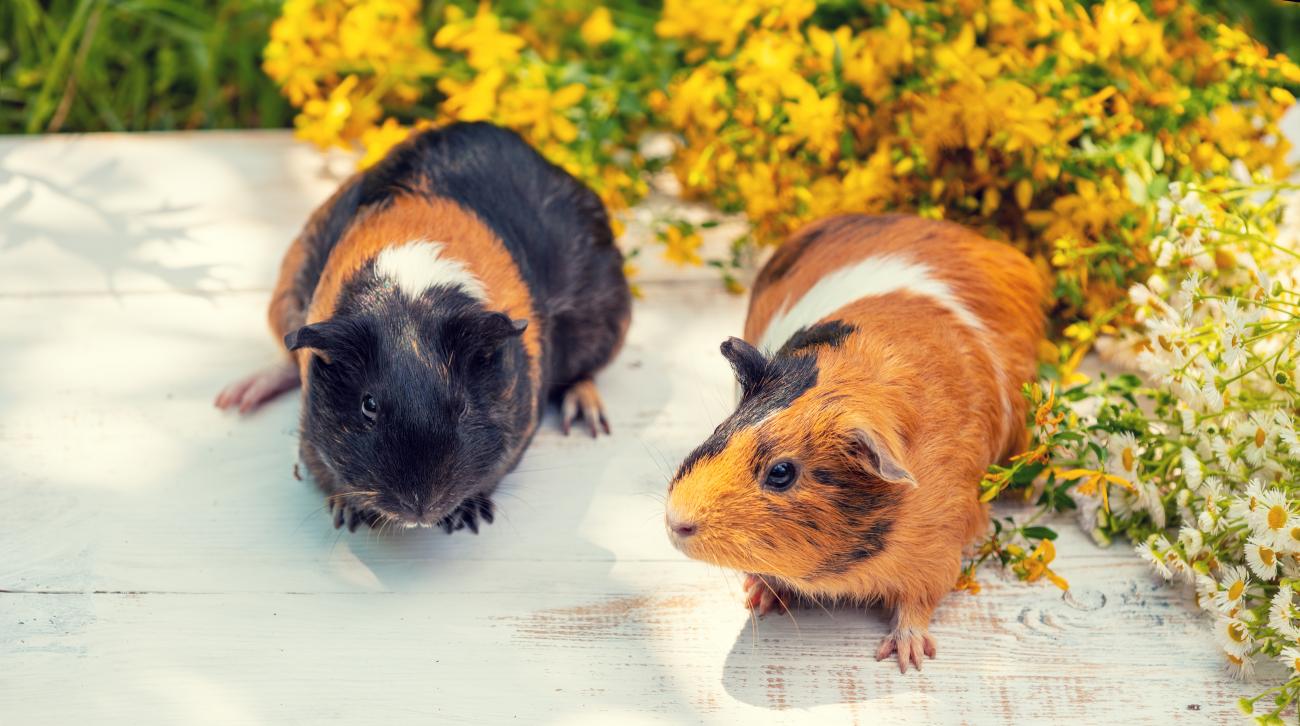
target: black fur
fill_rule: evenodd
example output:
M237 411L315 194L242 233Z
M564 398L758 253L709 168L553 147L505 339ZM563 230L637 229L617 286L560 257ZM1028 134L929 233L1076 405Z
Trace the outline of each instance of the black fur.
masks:
M538 391L530 379L522 325L453 288L432 288L415 300L375 276L372 261L342 287L333 318L289 333L284 341L289 348L312 347L302 424L302 458L327 494L339 496L370 525L380 512L402 521L477 531L478 521L492 522L491 492L520 457L535 428L534 407L553 389L562 389L605 365L620 345L630 312L630 295L603 205L590 189L546 161L514 133L486 124L458 124L418 135L395 148L385 160L348 182L311 220L302 234L308 256L295 284L309 301L331 252L355 218L404 194L453 200L483 220L505 244L529 288L541 337L543 384ZM373 421L362 412L361 401L368 394L379 403Z
M722 453L733 433L756 424L775 411L786 408L816 384L818 376L817 359L812 355L779 355L769 360L747 342L733 337L722 344L721 351L731 362L742 388L742 398L736 410L716 428L712 435L683 461L674 479L680 479L688 473L698 461Z
M469 123L426 132L404 143L367 173L359 192L360 205L382 204L400 194L425 193L451 200L473 212L493 230L510 252L532 294L536 314L543 323L544 377L547 389L561 389L604 365L620 342L630 314L631 294L622 270L623 258L613 243L607 213L598 196L560 168L548 163L516 133L485 123Z
M778 352L776 356L790 355L823 345L834 348L840 346L846 338L857 330L855 326L839 320L832 320L801 328L789 338Z

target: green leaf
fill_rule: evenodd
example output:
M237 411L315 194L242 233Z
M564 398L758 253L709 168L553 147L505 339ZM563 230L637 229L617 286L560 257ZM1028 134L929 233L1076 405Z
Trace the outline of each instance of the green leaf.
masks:
M1040 539L1055 540L1058 536L1056 532L1050 528L1041 526L1032 526L1021 529L1022 533L1026 538L1033 539Z

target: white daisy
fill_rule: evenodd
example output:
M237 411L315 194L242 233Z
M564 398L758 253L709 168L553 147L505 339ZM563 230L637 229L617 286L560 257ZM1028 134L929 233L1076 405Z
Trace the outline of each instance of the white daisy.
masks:
M1138 478L1138 464L1140 460L1141 448L1135 435L1128 432L1111 435L1107 443L1108 456L1106 466L1109 473L1122 477L1131 482L1135 482Z
M1180 529L1178 537L1179 542L1183 549L1189 559L1194 559L1202 550L1204 546L1204 538L1202 532L1198 529L1185 526Z
M1219 583L1212 578L1206 575L1197 573L1194 581L1195 587L1196 603L1204 610L1212 612L1217 612L1217 607L1214 602L1214 597L1219 588Z
M1164 556L1165 549L1159 546L1159 540L1164 539L1157 536L1152 536L1144 543L1138 544L1135 548L1136 553L1154 569L1164 580L1171 580L1174 574L1166 564ZM1168 544L1166 540L1164 544Z
M1237 618L1221 614L1216 618L1215 632L1216 639L1224 651L1229 655L1240 657L1245 657L1249 652L1254 641L1248 626L1245 622Z
M1153 524L1159 529L1164 529L1166 525L1166 509L1158 486L1150 482L1134 481L1138 504L1151 518Z
M1269 626L1287 639L1294 640L1300 636L1300 631L1295 626L1296 612L1293 599L1293 591L1289 585L1283 585L1272 599L1269 611Z
M1288 553L1300 553L1300 517L1292 516L1283 530L1276 537L1274 541L1274 546L1279 552Z
M1300 454L1300 441L1291 418L1285 411L1278 410L1274 414L1272 425L1279 438L1286 446L1288 452L1294 456Z
M1263 485L1257 480L1251 479L1242 494L1233 498L1228 512L1229 516L1235 519L1249 519L1262 505L1263 493Z
M1194 453L1189 448L1183 447L1180 453L1180 460L1183 477L1190 487L1193 489L1199 488L1203 480L1204 471L1203 466Z
M1220 612L1226 613L1239 608L1250 584L1250 576L1247 569L1238 565L1222 567L1218 577L1218 586L1214 594L1214 601Z
M1272 546L1273 538L1264 539L1257 536L1249 539L1246 544L1245 549L1246 561L1251 571L1262 580L1271 581L1277 577L1278 557Z
M1213 377L1207 377L1199 387L1197 400L1201 407L1209 412L1216 413L1222 412L1224 405L1224 399L1221 391L1219 391Z
M1292 520L1290 504L1285 493L1272 488L1264 490L1258 497L1257 504L1246 516L1246 520L1255 534L1266 537L1272 542L1276 542L1287 534L1288 526Z
M1300 648L1293 647L1283 648L1278 657L1280 662L1293 673L1300 674Z
M1259 413L1252 413L1248 418L1237 424L1234 428L1234 437L1243 445L1243 453L1247 461L1254 467L1259 467L1263 466L1272 452L1272 442L1276 434L1273 422L1267 417Z
M1224 655L1227 658L1230 675L1235 679L1245 681L1253 680L1254 676L1253 662L1251 658L1247 656L1235 656L1229 653Z

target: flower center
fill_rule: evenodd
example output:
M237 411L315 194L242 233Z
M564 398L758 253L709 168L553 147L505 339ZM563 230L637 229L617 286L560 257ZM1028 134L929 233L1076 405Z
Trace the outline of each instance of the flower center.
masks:
M1229 623L1227 630L1228 635L1234 642L1241 643L1245 641L1246 636L1244 627L1239 623Z
M1234 582L1233 582L1228 591L1228 598L1231 600L1236 600L1242 595L1245 585L1244 581L1239 580Z
M1274 530L1281 529L1286 523L1288 513L1286 508L1279 505L1275 505L1269 509L1267 520L1269 528Z
M1125 447L1122 452L1122 461L1125 471L1131 471L1133 468L1135 457L1131 447Z
M1267 547L1259 547L1259 554L1260 558L1264 563L1265 565L1270 567L1274 565L1275 559L1275 554L1273 550Z
M1266 433L1262 427L1259 427L1255 433L1254 441L1257 448L1263 448L1266 442Z

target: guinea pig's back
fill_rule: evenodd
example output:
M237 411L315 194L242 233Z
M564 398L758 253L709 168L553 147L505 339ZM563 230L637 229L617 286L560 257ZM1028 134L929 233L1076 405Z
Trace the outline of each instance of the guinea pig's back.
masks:
M957 224L904 215L845 215L818 220L799 231L780 247L759 273L752 292L745 332L747 341L774 352L798 329L832 316L836 311L865 297L910 291L939 299L960 316L998 337L1000 349L1014 351L1016 374L1031 375L1037 342L1042 333L1045 278L1027 257L1007 244L991 241Z

